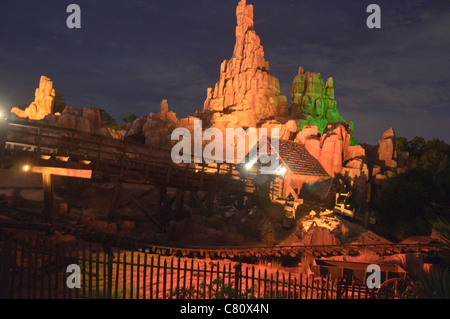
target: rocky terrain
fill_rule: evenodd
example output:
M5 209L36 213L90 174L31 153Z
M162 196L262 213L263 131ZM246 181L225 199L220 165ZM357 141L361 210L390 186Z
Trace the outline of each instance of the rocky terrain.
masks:
M304 145L306 149L322 166L333 182L342 179L350 183L353 187L354 201L363 209L373 198L385 179L403 170L407 161L407 155L395 152L395 132L392 128L382 134L378 145L360 145L353 136L353 123L347 121L339 114L334 86L334 78L329 78L325 83L319 73L307 72L301 67L293 81L290 106L286 97L280 93L280 84L277 78L271 75L269 62L265 59L263 46L255 30L253 6L241 0L236 11L237 22L235 47L231 58L223 62L220 67L219 79L213 88L207 89L207 94L203 109L197 111L195 115L179 120L174 112L169 110L169 102L163 99L158 113L153 112L146 116L136 119L128 128L125 134L117 137L154 147L172 147L171 134L174 129L181 127L194 131L194 120L203 120L203 129L211 127L222 129L231 128L278 128L280 132L280 139L292 141ZM60 114L52 114L55 95L52 82L49 78L42 76L35 100L25 112L17 109L10 110L18 116L77 130L81 132L110 136L112 132L102 123L99 111L93 108L80 109L68 107ZM245 220L253 207L247 207L245 213L232 214ZM239 233L239 229L232 230L224 227L220 230L225 234ZM246 239L235 238L231 240L239 244ZM216 236L218 232L210 231L209 238ZM222 211L220 218L228 219ZM178 223L175 228L186 227Z

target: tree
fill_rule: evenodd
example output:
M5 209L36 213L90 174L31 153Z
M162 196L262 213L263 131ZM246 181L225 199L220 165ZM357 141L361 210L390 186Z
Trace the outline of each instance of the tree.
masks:
M67 106L65 101L64 99L64 95L62 92L56 91L55 92L55 96L53 109L53 113L62 113L65 107ZM24 110L28 108L29 106L29 104L22 104L17 106L15 106L21 110Z
M123 118L123 122L126 123L133 123L138 117L138 116L134 114L131 114L127 115L127 116Z
M103 109L97 109L99 110L101 119L104 125L108 127L112 127L117 125L117 124L114 118Z
M30 106L26 104L20 104L22 105L14 106L21 110L24 110Z
M56 91L55 92L55 98L54 102L53 113L62 113L66 106L67 106L65 101L64 99L64 95L62 92Z
M431 202L435 188L432 175L429 171L422 168L413 168L395 177L389 179L384 186L382 190L377 203L379 210L384 216L387 221L392 218L397 219L405 218L403 219L414 218L423 214L424 210Z

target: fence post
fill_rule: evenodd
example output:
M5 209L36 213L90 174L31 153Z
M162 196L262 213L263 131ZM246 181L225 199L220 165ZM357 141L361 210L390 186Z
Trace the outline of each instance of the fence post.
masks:
M236 293L239 293L240 281L241 280L242 264L240 263L234 267L235 269L235 289Z
M0 256L1 256L0 263L0 299L4 299L8 298L8 281L10 269L11 246L11 241L2 234L0 234L1 245Z
M108 279L107 286L107 299L111 299L112 297L112 290L113 262L114 258L115 258L110 247L105 247L105 251L107 254ZM118 278L115 279L118 280Z

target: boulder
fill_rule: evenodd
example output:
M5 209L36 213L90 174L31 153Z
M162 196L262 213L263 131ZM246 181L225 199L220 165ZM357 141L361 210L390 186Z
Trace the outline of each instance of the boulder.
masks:
M331 232L329 229L321 227L315 227L310 230L302 240L302 244L307 245L339 245L341 244L338 238L333 234Z
M160 105L160 113L152 113L148 116L142 117L135 120L125 134L125 139L137 143L141 143L153 147L172 147L171 134L175 128L184 127L193 132L194 130L194 121L198 119L192 116L182 119L178 119L175 113L169 110L168 100L163 100Z
M52 114L54 104L55 96L55 91L53 88L53 83L50 78L44 77L46 76L41 76L39 86L36 90L35 95L35 100L31 103L29 107L24 110L20 110L19 108L15 107L11 109L11 113L13 113L22 118L28 118L31 120L41 120L45 118L48 114Z
M66 107L60 116L55 115L46 117L46 121L51 122L49 123L55 122L60 126L77 130L79 132L106 136L110 136L108 128L103 124L99 110L95 108L89 107L81 109L70 107Z
M337 102L334 95L334 79L330 77L325 85L320 73L306 72L300 67L297 75L294 79L292 87L292 100L291 113L298 116L309 115L319 116L324 119L329 119L330 122L338 122L343 120L338 111L337 110Z
M396 142L396 134L392 128L383 133L382 138L378 144L378 160L382 167L392 171L396 171L397 165Z

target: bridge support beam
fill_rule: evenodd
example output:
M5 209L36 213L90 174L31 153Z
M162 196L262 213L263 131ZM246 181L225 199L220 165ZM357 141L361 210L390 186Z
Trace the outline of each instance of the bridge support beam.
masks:
M183 211L184 201L185 191L182 189L177 189L176 193L175 206L175 215L177 220L179 220L183 218Z
M0 119L0 164L4 163L3 162L5 151L6 146L7 124L1 117Z
M46 221L50 224L52 234L54 231L54 222L55 218L54 203L54 190L53 177L54 175L79 178L90 179L92 176L92 171L88 170L69 169L52 167L32 167L30 172L42 174L42 178L44 195L44 212ZM30 170L28 166L26 170Z
M53 234L54 228L53 230L55 216L53 215L55 214L54 209L54 194L53 175L48 173L42 173L42 177L44 196L44 210L46 222L50 224L51 226L51 231Z

